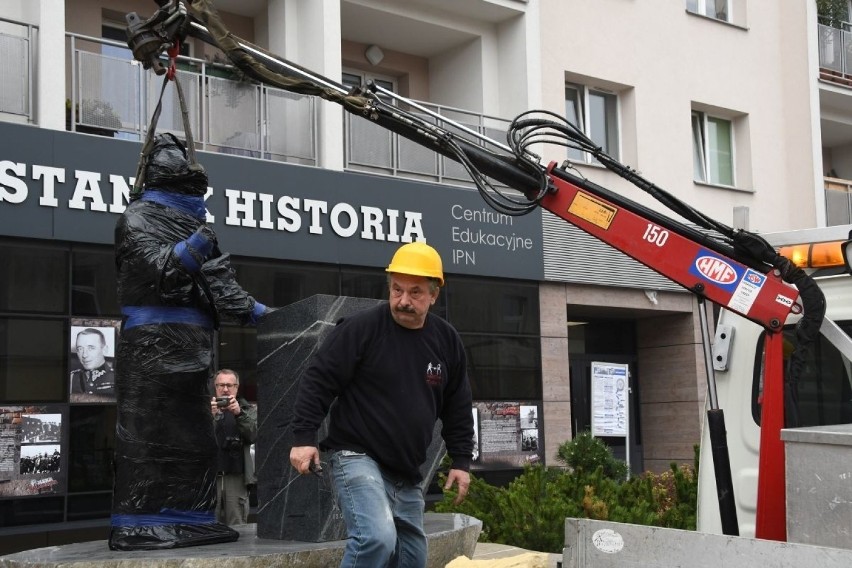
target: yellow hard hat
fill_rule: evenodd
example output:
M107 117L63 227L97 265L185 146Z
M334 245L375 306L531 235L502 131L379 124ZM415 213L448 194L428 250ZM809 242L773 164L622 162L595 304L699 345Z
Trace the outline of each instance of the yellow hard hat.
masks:
M397 273L434 278L439 281L439 286L443 286L444 282L442 263L439 253L432 247L422 242L413 242L401 246L394 255L385 272Z

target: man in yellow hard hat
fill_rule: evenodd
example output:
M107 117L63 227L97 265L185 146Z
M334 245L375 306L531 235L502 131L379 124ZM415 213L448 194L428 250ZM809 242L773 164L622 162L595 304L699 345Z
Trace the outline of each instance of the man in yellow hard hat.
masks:
M457 486L457 503L464 499L469 485L469 469L473 447L472 403L465 352L458 334L449 323L429 312L444 282L441 258L435 249L421 241L400 246L387 268L390 301L342 320L325 340L300 381L292 424L294 444L290 454L291 465L304 475L320 464L319 448L333 452L330 461L335 494L347 528L348 539L341 567L425 567L428 545L423 528L424 504L420 472L437 418L442 420L442 435L452 462L445 489ZM317 430L336 397L337 403L332 407L327 437L318 444Z

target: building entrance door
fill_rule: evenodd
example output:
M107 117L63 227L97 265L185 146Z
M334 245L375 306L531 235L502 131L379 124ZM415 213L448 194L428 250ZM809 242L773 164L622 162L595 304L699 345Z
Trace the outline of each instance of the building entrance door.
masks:
M630 466L632 472L639 473L644 470L641 437L639 395L639 378L635 348L635 324L633 320L588 321L578 329L569 328L569 375L571 394L572 436L591 430L592 408L591 372L593 362L627 364L630 372L629 414ZM626 454L626 439L622 437L600 437L613 451L615 457L624 461Z

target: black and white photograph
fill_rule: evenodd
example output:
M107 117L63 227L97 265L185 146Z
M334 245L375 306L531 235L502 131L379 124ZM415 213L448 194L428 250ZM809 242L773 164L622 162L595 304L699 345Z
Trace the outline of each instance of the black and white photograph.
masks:
M61 426L61 414L21 414L21 442L25 444L53 442L57 444L60 442Z
M521 450L524 452L538 452L538 429L522 429L522 437Z
M59 472L60 468L60 444L31 444L21 446L20 469L20 475L37 474L46 474Z
M538 428L538 406L532 406L520 405L520 427L523 429L531 429Z
M115 375L114 368L115 352L120 324L120 320L88 320L87 319L72 319L70 332L71 350L69 361L70 398L71 402L111 402L115 400Z

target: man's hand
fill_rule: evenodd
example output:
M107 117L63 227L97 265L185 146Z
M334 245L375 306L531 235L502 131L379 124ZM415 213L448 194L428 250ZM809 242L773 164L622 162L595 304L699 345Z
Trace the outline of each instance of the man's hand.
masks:
M460 504L466 497L470 483L470 477L469 472L457 469L451 469L448 474L444 489L448 491L455 483L457 486L457 496L453 502L456 505Z
M311 463L319 465L320 463L320 457L318 449L312 446L300 446L296 447L292 447L290 454L290 464L302 475L310 473L310 467Z
M235 416L235 417L241 414L241 409L237 400L235 396L229 396L229 404L222 410L226 410Z

